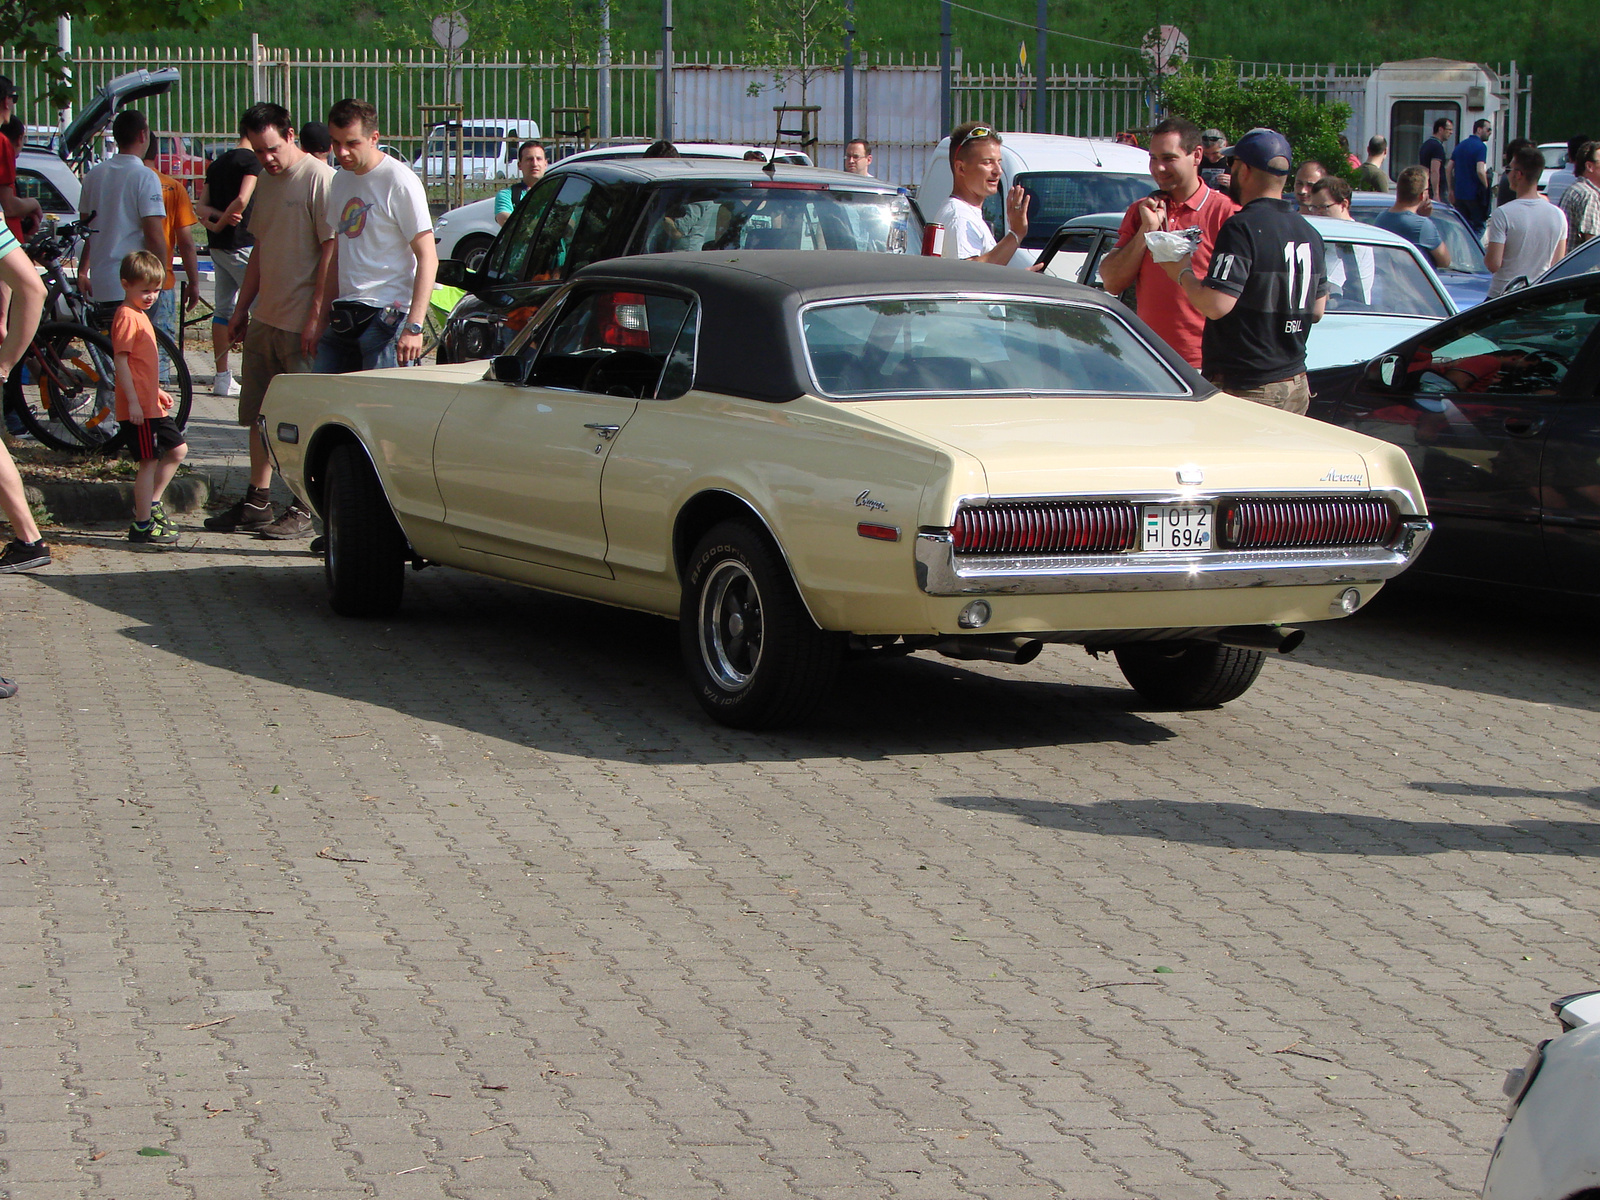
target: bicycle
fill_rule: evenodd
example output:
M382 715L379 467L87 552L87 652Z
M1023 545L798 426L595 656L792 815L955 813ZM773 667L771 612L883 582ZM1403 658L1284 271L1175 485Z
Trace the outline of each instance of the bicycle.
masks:
M80 221L43 229L28 241L27 252L41 268L47 287L44 313L57 318L42 323L23 359L6 384L5 407L17 413L28 432L44 445L69 453L116 453L131 440L114 432L115 359L107 333L112 305L94 306L65 275L61 263L88 229L90 214ZM191 376L181 349L159 328L155 331L158 363L164 386L175 400L172 415L181 429L188 422L193 396ZM37 408L27 389L37 387Z

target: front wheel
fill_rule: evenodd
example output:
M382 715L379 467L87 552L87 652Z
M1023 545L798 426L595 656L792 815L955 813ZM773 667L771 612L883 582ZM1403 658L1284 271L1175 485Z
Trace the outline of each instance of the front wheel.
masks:
M1246 692L1257 679L1266 657L1264 652L1199 641L1141 642L1115 648L1116 662L1130 685L1143 697L1158 707L1176 709L1213 707L1232 701Z
M462 239L455 248L454 257L461 261L468 270L474 272L480 270L493 243L493 237L486 235L471 235Z
M341 615L353 617L379 617L391 615L398 609L403 593L407 543L371 465L358 446L346 444L334 449L328 461L325 500L326 555L325 572L331 608Z
M779 554L764 535L746 521L728 521L713 528L697 545L685 576L679 623L680 647L699 704L715 720L734 728L759 729L797 722L812 714L832 684L842 657L842 636L821 630L812 621Z

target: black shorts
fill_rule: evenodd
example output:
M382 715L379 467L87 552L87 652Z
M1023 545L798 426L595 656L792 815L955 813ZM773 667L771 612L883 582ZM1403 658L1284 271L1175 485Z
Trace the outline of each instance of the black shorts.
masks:
M139 425L127 424L132 433L132 442L136 456L140 462L153 460L178 447L187 444L183 435L172 417L148 418Z

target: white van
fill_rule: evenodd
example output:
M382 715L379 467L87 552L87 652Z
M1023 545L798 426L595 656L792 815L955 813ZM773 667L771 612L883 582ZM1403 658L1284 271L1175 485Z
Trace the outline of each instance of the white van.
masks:
M536 121L505 118L477 118L462 124L460 153L463 178L469 180L489 180L517 176L517 147L522 141L540 138L540 127ZM425 151L411 165L426 180L454 179L456 173L457 145L457 130L454 123L435 125L428 135Z
M998 239L1005 233L1003 199L1012 186L1021 183L1029 197L1029 232L1012 261L1014 265L1031 265L1060 224L1086 214L1125 210L1133 202L1149 194L1156 188L1149 172L1149 156L1146 150L1106 140L1057 135L1001 132L1003 182L997 194L986 200L983 211ZM948 136L931 154L915 201L925 221L932 222L952 191Z

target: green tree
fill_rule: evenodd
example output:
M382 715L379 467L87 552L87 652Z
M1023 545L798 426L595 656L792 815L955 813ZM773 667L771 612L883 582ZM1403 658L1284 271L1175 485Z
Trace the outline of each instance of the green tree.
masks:
M1257 126L1275 129L1288 138L1298 162L1315 158L1335 173L1348 176L1353 173L1338 141L1352 112L1343 102L1324 102L1282 77L1270 75L1242 79L1233 63L1225 60L1202 72L1186 66L1162 82L1162 106L1166 114L1185 117L1202 128L1217 127L1232 141Z
M745 58L747 65L772 69L776 88L783 90L791 79L800 84L800 105L808 104L809 87L822 72L835 66L844 49L848 12L843 0L766 0L753 8L747 26L749 37ZM749 95L758 95L765 85L751 84Z
M73 101L72 86L68 77L70 63L61 57L55 40L57 19L64 16L85 24L94 34L107 35L159 29L192 32L203 28L227 6L231 0L7 0L0 4L0 43L25 55L30 62L42 64L51 82L49 93L51 104L64 107Z
M600 0L391 0L380 27L392 45L433 49L432 20L453 10L463 16L469 32L468 49L479 55L515 52L551 55L567 66L570 83L575 94L579 68L597 59L602 27ZM613 33L613 51L618 37Z

